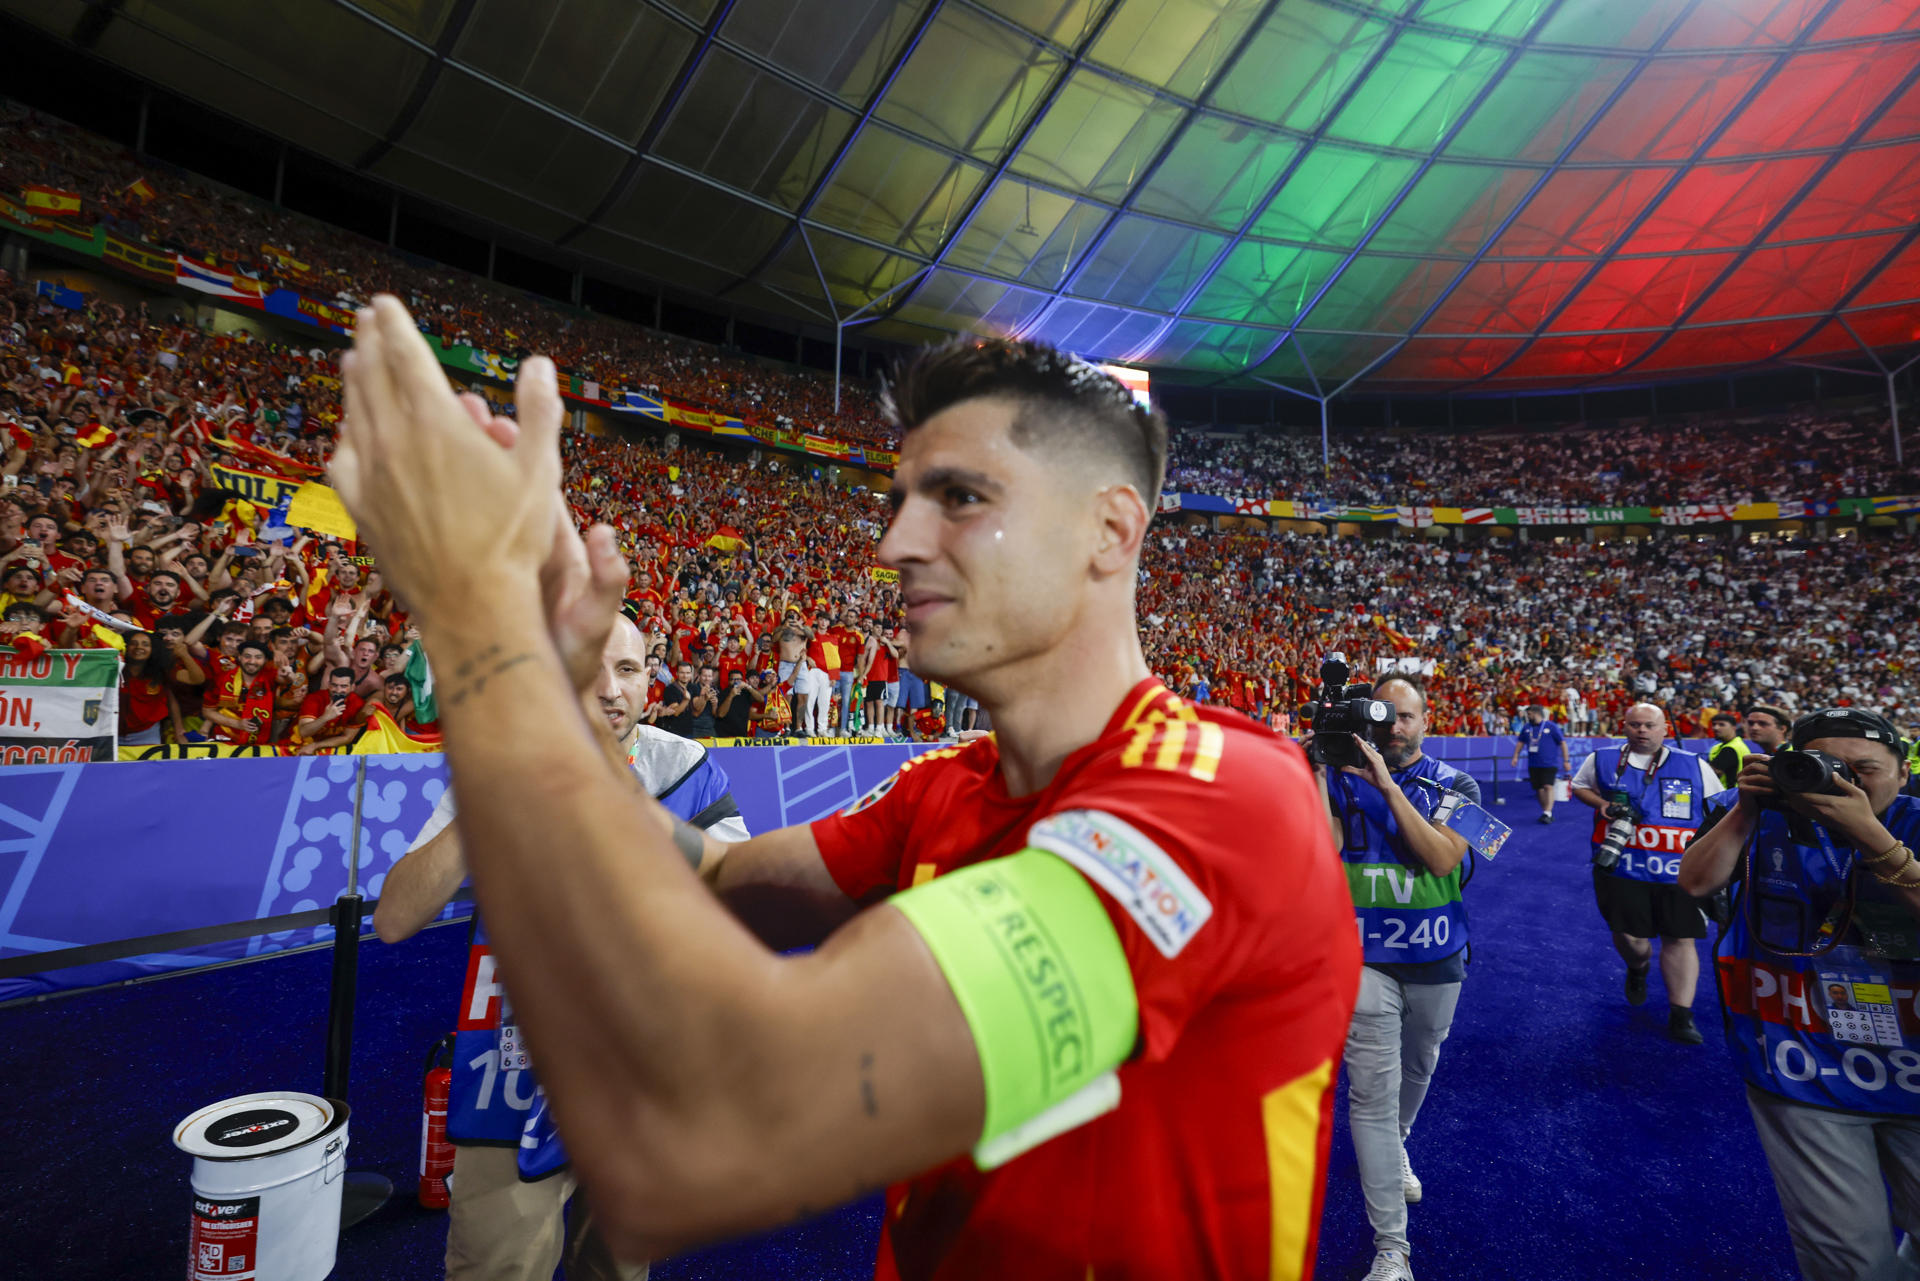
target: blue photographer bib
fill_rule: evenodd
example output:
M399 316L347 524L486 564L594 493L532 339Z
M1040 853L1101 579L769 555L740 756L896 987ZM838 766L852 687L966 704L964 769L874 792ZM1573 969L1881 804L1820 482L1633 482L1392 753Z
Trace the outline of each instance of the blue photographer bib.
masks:
M468 960L456 1030L447 1119L448 1137L456 1144L517 1147L522 1179L539 1179L564 1167L567 1159L537 1083L506 991L497 972L483 922L476 912L471 928ZM703 828L738 813L731 800L729 775L697 743L676 738L663 747L671 753L683 744L687 757L698 757L657 800L673 815Z
M1754 1086L1795 1102L1865 1114L1920 1118L1920 925L1893 892L1854 865L1858 856L1815 829L1816 843L1795 842L1785 814L1768 810L1742 852L1743 878L1736 886L1733 922L1723 935L1715 958L1728 1044L1743 1077ZM1892 835L1912 847L1920 844L1920 798L1898 796L1881 819ZM1851 922L1845 921L1848 879L1855 894Z
M1558 767L1562 761L1561 747L1565 737L1559 726L1549 721L1544 721L1538 724L1530 722L1522 725L1516 733L1517 740L1526 750L1529 767L1534 768Z
M1355 907L1364 961L1369 964L1429 963L1442 960L1464 949L1468 941L1467 917L1461 895L1462 868L1438 877L1414 854L1404 851L1399 826L1384 795L1367 781L1336 772L1329 779L1329 798L1338 809L1346 838L1342 854ZM1392 778L1421 816L1431 819L1453 780L1465 777L1450 766L1425 756Z
M1603 869L1606 874L1651 883L1676 884L1681 854L1704 818L1701 759L1694 753L1671 749L1651 772L1630 766L1627 746L1594 753L1595 791L1610 799L1615 792L1624 792L1635 813L1635 831L1612 868ZM1610 821L1601 812L1596 818L1591 840L1596 851L1603 841Z

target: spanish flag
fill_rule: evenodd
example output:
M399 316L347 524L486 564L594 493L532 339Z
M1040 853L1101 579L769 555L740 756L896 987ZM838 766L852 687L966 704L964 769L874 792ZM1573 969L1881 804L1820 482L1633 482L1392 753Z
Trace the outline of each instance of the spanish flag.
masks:
M740 551L747 546L746 540L734 526L722 524L717 530L705 543L707 547L731 553Z
M21 189L27 209L44 215L63 216L79 214L82 201L80 194L36 183Z
M1377 614L1372 616L1372 621L1396 652L1409 652L1417 647L1413 639L1389 625L1382 616Z
M158 195L157 190L144 178L139 178L123 190L123 194L130 195L142 204L148 203Z
M117 440L117 433L98 422L90 422L77 434L76 443L83 449L105 449Z
M386 707L376 701L361 735L350 748L352 754L385 754L437 752L442 750L442 736L438 728L417 728L410 732L395 721Z

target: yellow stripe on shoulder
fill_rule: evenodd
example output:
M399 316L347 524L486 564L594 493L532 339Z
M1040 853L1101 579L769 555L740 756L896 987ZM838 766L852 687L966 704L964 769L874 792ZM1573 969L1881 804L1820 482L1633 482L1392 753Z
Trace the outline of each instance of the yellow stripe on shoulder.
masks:
M1156 770L1186 773L1198 781L1211 782L1216 779L1225 741L1224 731L1217 723L1199 721L1187 707L1188 717L1174 718L1157 711L1133 726L1130 740L1121 753L1121 768L1151 768Z

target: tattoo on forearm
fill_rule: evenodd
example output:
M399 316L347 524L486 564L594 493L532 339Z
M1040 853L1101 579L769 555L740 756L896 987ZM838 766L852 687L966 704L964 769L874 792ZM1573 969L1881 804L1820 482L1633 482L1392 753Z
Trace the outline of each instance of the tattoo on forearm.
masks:
M502 647L496 644L454 668L453 690L445 696L444 701L448 706L459 706L470 696L482 693L487 683L513 667L532 660L534 653L522 652L503 659L498 657Z
M864 1111L868 1117L877 1117L878 1113L877 1099L873 1077L874 1055L869 1052L861 1055L861 1092Z
M675 819L673 831L673 840L676 847L687 860L694 871L698 872L704 855L705 839L703 833L691 824L683 820Z

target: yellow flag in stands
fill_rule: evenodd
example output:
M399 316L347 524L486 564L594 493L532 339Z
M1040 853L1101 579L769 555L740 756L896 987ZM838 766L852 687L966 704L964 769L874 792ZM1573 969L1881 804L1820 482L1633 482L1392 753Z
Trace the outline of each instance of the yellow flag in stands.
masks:
M290 501L286 518L288 524L329 536L352 541L357 540L357 525L345 508L336 491L318 481L309 481L296 490Z
M442 750L442 736L437 726L417 728L409 732L396 722L385 706L376 703L367 721L365 730L351 748L352 754L387 754L437 752Z

